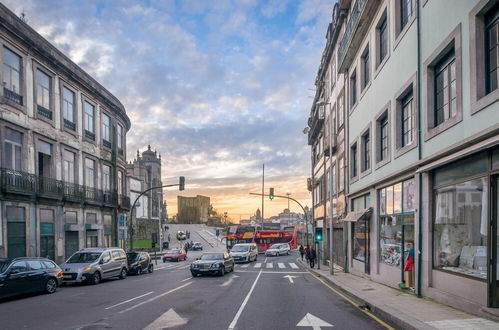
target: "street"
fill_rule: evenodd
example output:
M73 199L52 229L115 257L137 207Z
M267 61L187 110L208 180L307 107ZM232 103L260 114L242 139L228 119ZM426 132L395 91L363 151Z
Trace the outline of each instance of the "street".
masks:
M269 257L259 254L257 262L237 264L234 272L221 277L215 276L192 277L189 270L190 262L205 251L223 251L222 243L217 247L215 237L207 232L204 227L185 226L191 233L191 240L203 242L204 251L189 252L187 262L158 262L154 273L128 277L124 280L108 280L96 286L88 285L63 286L53 295L38 294L5 300L0 303L0 322L2 329L115 329L160 329L167 328L190 329L290 329L301 325L316 329L333 326L337 329L383 329L381 325L332 291L316 278L301 267L297 261L299 254L294 250L287 256ZM178 241L172 240L174 247Z

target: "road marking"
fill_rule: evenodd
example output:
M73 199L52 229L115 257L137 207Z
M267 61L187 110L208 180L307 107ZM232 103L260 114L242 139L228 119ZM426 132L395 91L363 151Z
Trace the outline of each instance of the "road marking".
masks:
M262 273L262 270L260 270L252 286L249 291L240 307L231 323L230 324L227 330L231 330L235 329L238 320L248 301Z
M322 326L323 327L334 327L333 325L309 313L307 313L303 318L297 325L297 327L311 327L315 330L320 330Z
M294 263L289 263L290 266L292 267L290 268L297 269L300 268Z
M265 262L267 262L268 257L266 257L264 261Z
M262 270L264 274L303 274L309 274L308 272L304 271L292 271L288 272L278 271L268 271ZM260 271L254 270L238 270L238 273L257 273Z
M285 268L285 267L284 263L278 263L278 267L282 269Z
M273 268L273 263L267 263L266 266L266 268Z
M113 308L121 305L132 301L143 297L149 295L153 293L155 291L151 291L151 292L146 293L142 295L129 299L114 305L110 306L104 309L107 309L105 310L111 309Z
M248 268L250 264L248 263L249 264L242 265L241 268Z
M191 279L191 277L181 280L181 282L184 282Z
M282 277L287 278L288 278L290 282L290 283L294 283L293 278L294 278L298 277L296 276L287 275Z
M262 263L257 262L254 267L255 268L260 268L262 265Z
M308 271L310 274L322 283L332 291L354 306L356 308L362 311L381 325L387 329L391 330L395 330L395 328L394 328L367 310L360 308L357 303L356 303L352 300L346 296L335 289L323 280L314 274Z
M119 312L121 314L129 311L141 306L145 304L153 301L160 298L161 297L181 289L193 283L191 282L187 282L187 283L183 285L168 291L156 296L149 299L145 301L139 303L128 308Z
M220 285L222 287L229 286L227 285L231 284L234 279L239 277L238 275L234 275L230 277L227 281Z
M163 314L145 328L142 330L160 330L166 328L174 327L184 325L189 321L181 317L171 308L167 311L167 312Z

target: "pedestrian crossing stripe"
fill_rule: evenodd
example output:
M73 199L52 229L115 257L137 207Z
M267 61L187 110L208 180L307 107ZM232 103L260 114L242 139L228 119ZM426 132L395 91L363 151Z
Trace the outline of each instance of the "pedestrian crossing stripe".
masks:
M262 268L273 269L274 267L274 263L262 263L258 262L253 264L252 263L248 263L240 265L236 265L240 268L251 268L249 267L256 268ZM280 269L290 268L295 269L299 269L299 267L294 263L288 263L288 264L279 262L281 263L277 263L277 267Z
M273 268L273 263L266 263L266 268Z
M294 263L290 263L291 268L296 269L300 268Z
M246 265L242 265L241 268L248 268L250 264L244 264Z
M255 268L260 268L262 265L262 263L256 263L254 267Z
M278 263L278 267L282 269L282 268L286 268L285 267L284 263Z

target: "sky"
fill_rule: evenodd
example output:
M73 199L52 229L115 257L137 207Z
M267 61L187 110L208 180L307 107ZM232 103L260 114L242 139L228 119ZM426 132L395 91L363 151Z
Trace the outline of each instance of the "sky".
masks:
M127 135L127 160L133 160L137 150L144 151L149 144L162 155L162 179L165 184L176 183L181 175L186 176L186 190L180 194L186 196L204 195L210 197L214 208L235 220L249 218L261 205L261 198L250 196L249 192L261 192L262 164L265 163L265 191L274 186L275 194L290 194L304 205L311 205L311 196L306 187L306 180L310 175L310 148L303 133L313 100L315 79L325 41L326 30L331 17L334 0L116 0L112 1L90 0L3 0L4 4L18 15L23 11L29 25L64 53L121 100L133 125ZM265 217L276 215L288 206L285 199L265 200ZM176 214L177 190L164 190L169 216ZM290 203L291 211L302 212L296 204Z

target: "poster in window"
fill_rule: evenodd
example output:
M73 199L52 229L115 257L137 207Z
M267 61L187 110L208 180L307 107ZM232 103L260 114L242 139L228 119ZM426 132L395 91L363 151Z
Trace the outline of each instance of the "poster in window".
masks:
M385 215L386 213L386 189L381 189L379 193L380 203L380 213L381 215Z
M390 186L386 188L386 213L389 214L393 214L394 212L394 203L393 205L394 198L393 194L394 190L394 186Z
M393 190L394 208L394 212L395 214L403 212L402 211L402 183L398 183L393 186Z
M410 179L412 180L408 180L403 183L403 212L414 212L415 208L415 179Z

